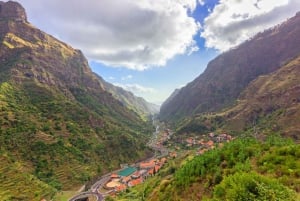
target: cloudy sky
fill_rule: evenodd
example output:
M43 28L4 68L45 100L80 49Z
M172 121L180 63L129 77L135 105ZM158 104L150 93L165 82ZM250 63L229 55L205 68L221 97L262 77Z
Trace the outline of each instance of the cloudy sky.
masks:
M161 104L175 89L183 86L201 74L209 61L221 52L228 50L267 28L271 27L293 16L300 8L300 0L157 0L70 0L66 1L56 0L16 0L25 7L30 22L44 31L68 43L74 47L83 51L89 62L92 69L107 81L131 91L151 102Z

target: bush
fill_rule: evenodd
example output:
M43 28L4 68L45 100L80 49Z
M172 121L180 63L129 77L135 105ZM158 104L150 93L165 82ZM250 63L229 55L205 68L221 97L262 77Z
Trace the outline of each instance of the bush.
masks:
M281 184L277 181L254 173L237 173L227 177L218 185L214 189L213 200L242 201L295 201L295 192Z

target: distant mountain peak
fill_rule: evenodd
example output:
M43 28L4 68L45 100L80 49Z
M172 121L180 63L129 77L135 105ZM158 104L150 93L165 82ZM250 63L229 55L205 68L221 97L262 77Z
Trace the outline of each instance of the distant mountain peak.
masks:
M22 5L17 2L11 1L6 2L0 1L0 19L5 19L18 21L23 22L27 22L27 16L25 10Z

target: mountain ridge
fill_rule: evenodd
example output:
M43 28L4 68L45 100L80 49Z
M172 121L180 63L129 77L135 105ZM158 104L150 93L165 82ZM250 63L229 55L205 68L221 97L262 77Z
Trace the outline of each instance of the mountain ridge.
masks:
M204 72L199 76L180 90L168 103L162 105L159 116L162 120L175 121L200 113L221 111L220 110L233 105L235 100L249 83L260 75L268 74L276 70L291 59L297 56L300 51L299 43L299 38L300 30L299 26L300 20L300 15L298 12L297 15L289 19L285 22L279 25L258 34L251 39L232 49L218 56L210 62ZM277 44L274 49L273 44Z
M116 86L104 80L103 78L96 74L96 76L100 79L103 84L104 89L113 95L116 99L120 100L123 104L129 106L127 107L133 110L139 114L144 117L157 114L159 110L159 106L156 105L152 103L147 102L144 98L135 96L133 93L122 88L123 87Z

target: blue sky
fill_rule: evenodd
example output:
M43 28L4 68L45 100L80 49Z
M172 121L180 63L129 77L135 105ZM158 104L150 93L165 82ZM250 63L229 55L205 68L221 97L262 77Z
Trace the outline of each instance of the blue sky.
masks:
M144 98L150 102L161 104L175 89L183 86L192 81L204 71L208 62L214 58L220 53L234 47L258 33L279 23L294 15L300 8L300 0L249 0L245 1L233 0L106 0L73 0L69 1L51 0L46 1L34 0L19 0L26 10L30 22L42 30L54 36L76 48L81 49L87 58L93 71L97 73L107 81L131 91L136 95Z
M178 55L167 61L166 65L162 67L155 67L140 71L121 67L113 68L98 62L90 62L90 66L92 67L93 71L102 76L107 81L123 87L124 88L133 91L137 96L142 96L149 101L160 105L165 99L169 97L176 88L180 88L190 82L198 76L205 70L207 63L215 57L219 53L215 49L209 48L205 48L205 40L197 33L194 38L200 50L188 55L189 54ZM188 15L194 18L198 22L202 24L208 13L208 9L212 10L218 1L216 0L210 0L209 2L202 6L198 3L196 8L192 13L188 11ZM140 86L140 89L136 89Z
M138 71L134 70L120 67L121 68L113 68L100 63L94 62L90 62L90 65L94 72L100 75L107 81L116 85L121 86L126 89L134 92L137 96L142 96L149 101L157 104L161 104L174 90L174 89L179 88L190 82L199 75L201 74L206 67L206 65L210 60L216 56L216 51L210 49L196 52L191 55L179 55L172 59L168 61L164 67L159 67L147 69L148 70ZM142 88L138 89L139 85Z

